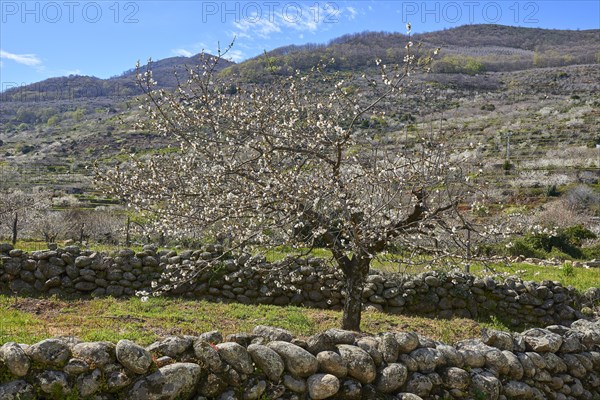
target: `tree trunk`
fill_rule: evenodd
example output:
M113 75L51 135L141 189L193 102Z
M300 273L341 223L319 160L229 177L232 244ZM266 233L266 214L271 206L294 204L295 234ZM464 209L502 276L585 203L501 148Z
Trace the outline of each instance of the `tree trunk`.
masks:
M340 266L344 274L346 282L346 294L343 311L342 322L342 329L356 331L360 331L360 327L362 307L362 295L365 281L369 271L370 259L360 258L353 257L351 260L347 260Z
M129 215L127 218L126 229L126 233L125 246L127 247L131 246L130 233L130 228L131 220Z
M12 242L13 246L15 246L17 241L18 227L18 214L19 213L15 212L12 229Z

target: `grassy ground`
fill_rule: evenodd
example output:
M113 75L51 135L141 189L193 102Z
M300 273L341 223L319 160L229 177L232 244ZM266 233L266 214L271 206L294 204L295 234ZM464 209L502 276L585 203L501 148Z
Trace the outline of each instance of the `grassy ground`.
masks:
M216 329L224 334L250 332L257 325L269 325L287 329L300 337L305 337L330 328L339 327L341 323L341 312L293 307L283 307L260 305L223 304L163 298L150 298L146 303L137 298L122 300L108 298L89 300L72 300L11 297L0 295L0 343L14 341L22 343L33 343L46 338L65 335L74 336L87 341L105 340L114 342L126 338L145 345L167 335L195 335ZM369 333L392 331L415 331L434 339L449 343L479 336L481 327L490 325L464 319L442 320L386 314L377 312L364 312L362 330Z
M257 325L268 325L286 328L301 338L341 325L341 313L336 311L260 305L223 304L168 298L151 298L146 302L133 298L125 300L108 298L88 300L67 300L55 298L37 298L15 297L0 295L0 343L11 341L23 343L33 343L48 337L63 336L75 336L85 341L105 340L114 342L126 338L141 344L147 344L167 335L195 335L216 329L224 334L249 332ZM364 312L362 330L371 333L390 331L415 331L434 339L449 343L479 336L482 327L510 330L496 318L479 322L466 319L441 320L388 314L376 312ZM484 266L477 264L471 266L471 272L477 275L492 275L500 277L511 275L534 281L551 280L583 290L596 286L600 288L600 269L587 269L564 266L559 267L524 264L497 264ZM398 271L398 265L386 260L375 263L374 267L388 271ZM291 249L279 249L265 254L269 262L280 259ZM45 248L37 243L22 243L16 247L31 251ZM401 269L406 273L415 274L427 270L422 266ZM320 251L312 256L329 257L326 252Z

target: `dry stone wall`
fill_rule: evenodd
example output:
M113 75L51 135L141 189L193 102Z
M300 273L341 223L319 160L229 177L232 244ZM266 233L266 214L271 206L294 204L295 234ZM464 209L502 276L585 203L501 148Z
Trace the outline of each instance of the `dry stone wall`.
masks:
M288 399L342 399L349 400L372 399L471 399L504 400L511 399L592 400L600 398L600 322L577 320L568 327L558 325L528 330L519 334L485 329L482 337L450 345L435 341L411 332L390 332L372 336L334 329L303 339L294 338L289 331L258 325L251 334L235 334L223 339L219 331L209 332L198 336L168 337L147 347L140 346L128 340L122 340L115 344L107 342L81 342L73 338L48 339L31 345L4 343L0 348L0 400L61 399L134 400L217 399L221 400Z
M342 275L317 258L287 259L273 263L267 263L263 257L251 257L246 254L227 257L219 246L211 246L195 251L158 251L154 246L146 246L140 253L126 248L110 255L71 246L27 253L6 244L0 244L0 290L23 294L111 296L115 297L132 296L139 292L153 292L153 287L173 284L189 271L202 271L191 282L172 287L168 294L192 298L253 304L295 305L320 308L341 309L344 297L344 284ZM479 278L459 272L439 272L433 271L414 276L373 273L368 277L363 295L365 306L391 313L402 313L444 318L456 316L474 318L490 315L500 315L507 324L542 326L557 324L568 326L575 320L584 318L600 300L600 289L592 288L583 294L570 287L563 287L559 282L545 281L538 283L509 278L499 282L491 278Z

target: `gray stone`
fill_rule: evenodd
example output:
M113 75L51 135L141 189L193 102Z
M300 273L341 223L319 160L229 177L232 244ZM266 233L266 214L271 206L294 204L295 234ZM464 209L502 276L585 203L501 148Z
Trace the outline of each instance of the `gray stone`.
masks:
M565 353L573 353L580 352L583 348L582 344L584 340L584 335L580 332L571 330L567 330L562 336L563 342L558 352Z
M87 266L91 265L93 260L89 257L85 256L80 256L75 259L75 266L79 268L83 268Z
M118 342L116 346L116 358L126 369L136 374L145 374L153 361L151 355L147 350L131 341L123 339Z
M244 374L250 374L254 372L254 368L250 356L244 347L237 343L231 342L224 342L216 345L217 350L220 357L237 371Z
M306 392L307 388L307 382L303 379L294 377L287 374L283 376L283 385L289 390L296 393L302 393Z
M507 361L507 369L506 374L510 377L515 380L521 380L524 374L524 370L522 365L518 357L514 353L504 350L502 353Z
M406 391L417 395L423 397L428 397L433 387L431 380L425 375L418 373L413 373L405 384Z
M319 370L329 374L331 374L339 378L342 378L346 376L348 372L347 363L339 354L333 351L323 351L317 354L317 359L319 367Z
M350 379L345 379L341 384L340 388L336 397L337 399L346 400L362 400L362 384L356 380Z
M243 400L257 400L261 398L267 387L267 383L263 380L259 380L255 385L251 386L244 391L243 396Z
M109 296L116 297L114 298L119 297L123 295L124 288L122 286L116 285L108 285L106 289L106 295Z
M506 357L503 352L495 348L486 352L484 356L485 358L485 366L489 369L494 370L497 374L504 375L509 372L508 367L508 361Z
M522 367L524 377L530 378L534 376L537 372L536 367L532 360L530 358L526 353L516 353L516 355Z
M545 329L538 328L534 328L523 332L522 336L527 345L532 351L540 353L541 352L557 352L560 348L562 344L562 337Z
M336 376L329 374L316 374L309 377L307 381L308 390L310 398L316 400L325 399L334 395L338 392L340 386L340 382Z
M24 295L31 295L35 293L36 293L36 289L31 285L23 280L19 279L15 279L9 283L9 287L12 292L18 293Z
M0 243L0 253L9 254L14 248L12 244L8 243Z
M79 375L88 372L90 368L89 364L83 360L75 358L71 358L68 362L63 369L63 371L70 375Z
M68 346L62 341L58 339L47 339L28 347L25 352L30 356L32 360L44 366L61 367L71 358L71 352Z
M467 389L471 382L471 378L468 372L462 369L455 367L446 368L443 372L441 376L444 384L447 388L464 390Z
M444 362L444 358L442 354L439 350L431 348L418 348L410 353L411 358L415 360L419 366L419 370L422 372L427 373L433 372L436 368Z
M314 355L315 355L323 351L332 350L336 349L334 340L326 333L317 333L307 339L307 350Z
M218 331L214 331L206 332L201 334L198 339L200 339L207 342L215 344L221 343L223 340L222 334Z
M411 393L399 393L396 397L400 400L423 400L423 398L415 394Z
M119 371L115 371L107 374L106 382L108 391L112 392L116 392L130 385L131 384L131 380L127 374L123 372Z
M391 363L395 362L398 358L400 347L396 338L396 336L392 333L387 332L382 334L379 338L379 350L381 353L385 362L387 363Z
M447 366L454 366L462 368L464 364L464 359L461 353L452 346L447 345L443 344L439 344L435 347L442 355L445 361Z
M187 337L173 336L169 336L158 342L152 344L146 348L151 354L159 355L163 355L175 358L184 353L193 346L193 340Z
M91 374L85 375L80 375L77 380L78 393L82 398L86 398L99 391L101 386L102 380L102 374L99 369L95 369Z
M395 334L397 341L399 345L399 353L409 353L416 349L419 345L419 339L417 334L413 332L400 332Z
M366 351L371 357L377 366L381 365L383 361L383 356L379 350L379 342L375 338L367 336L359 339L356 341L356 345Z
M479 373L474 373L472 376L472 383L474 390L482 395L486 396L485 398L489 400L498 400L501 392L502 386L500 381L494 376L490 373L486 372Z
M315 356L300 347L290 343L282 341L269 342L267 346L279 354L283 359L287 370L294 375L300 377L307 377L315 373L318 368L318 363Z
M512 380L512 381L507 382L503 385L503 389L504 393L508 398L513 399L528 399L532 398L532 387L527 384L526 383Z
M574 331L581 333L583 336L583 344L589 349L593 349L594 346L600 346L600 321L595 322L582 319L572 322L570 329L571 328Z
M5 400L33 400L38 398L35 391L34 387L30 384L23 380L16 380L4 384L0 384L0 399Z
M162 367L156 372L136 381L128 393L128 398L133 400L137 399L142 400L171 400L188 398L192 393L199 382L203 371L199 365L192 363L176 363Z
M29 358L20 346L14 342L8 342L0 347L0 363L4 363L12 375L19 377L23 377L27 375L31 364Z
M333 341L336 345L339 344L354 344L357 336L356 332L351 331L332 328L325 332Z
M64 395L70 392L70 387L68 381L67 376L64 372L51 370L46 370L37 375L37 383L41 391L45 393L54 395L58 394L62 394Z
M115 359L115 344L108 342L87 342L83 343L79 343L73 347L73 356L85 361L89 364L101 368L108 364L114 363Z
M348 369L348 375L356 379L362 383L372 383L376 377L376 366L370 355L365 351L359 347L345 344L341 344L337 346L342 359L346 362Z
M501 350L513 351L513 341L512 337L509 333L501 331L490 329L482 328L482 339L485 344L495 347Z
M292 342L293 336L290 331L283 329L274 327L259 325L254 328L252 332L254 335L263 337L271 341L281 341Z
M375 386L377 390L383 393L391 393L397 391L405 382L408 376L408 372L406 367L402 364L396 363L391 363L381 370L375 382Z
M285 369L284 362L280 355L269 347L257 344L252 344L248 346L247 351L258 368L260 368L269 380L274 382L278 382Z
M86 292L95 290L98 286L94 283L96 282L80 281L82 282L77 282L75 285L75 289Z
M201 365L209 370L214 373L218 373L222 371L224 367L224 365L214 345L203 340L200 339L195 341L193 347L195 355Z

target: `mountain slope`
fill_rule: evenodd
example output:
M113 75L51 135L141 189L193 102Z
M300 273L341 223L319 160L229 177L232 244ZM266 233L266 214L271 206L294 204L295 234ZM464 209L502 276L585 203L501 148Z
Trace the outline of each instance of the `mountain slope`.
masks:
M588 64L598 63L600 59L600 30L573 31L515 27L488 24L484 25L470 25L439 31L414 35L410 40L421 44L426 51L441 47L442 51L434 65L434 72L454 72L513 71L533 68ZM379 58L385 63L394 63L401 62L405 53L404 47L409 40L408 36L397 33L374 32L364 32L340 37L325 45L310 44L302 46L287 46L270 51L264 56L259 56L228 68L243 80L259 81L265 77L266 58L279 74L288 74L297 69L310 68L319 62L334 58L336 62L333 68L340 70L359 70L373 66L375 59ZM469 60L480 67L473 71L463 67Z
M2 101L35 101L58 100L70 100L80 98L113 97L125 97L137 95L142 93L136 82L137 70L133 68L117 76L105 79L88 76L71 75L67 77L50 78L36 83L7 90L0 95ZM173 57L151 62L154 80L158 83L157 88L171 88L177 85L176 73L182 80L187 76L187 68L200 64L200 54L189 57ZM223 59L219 64L219 69L226 68L234 63ZM145 71L149 64L141 65L140 71Z
M569 31L484 24L480 25L467 25L445 30L414 35L411 40L416 43L421 43L426 51L442 46L442 51L433 66L434 72L475 74L487 71L513 71L534 68L600 63L600 30ZM240 82L263 82L273 72L286 75L297 69L308 69L320 62L336 59L333 69L358 71L373 67L375 58L387 63L401 62L405 52L404 47L410 38L400 33L365 32L342 36L325 44L290 45L278 48L239 64L223 60L219 67ZM0 94L3 101L25 101L64 100L108 96L126 97L142 93L135 83L136 69L131 69L118 76L107 79L81 76L73 76L48 79L34 84L8 90ZM200 60L198 55L190 57L172 57L152 62L153 77L158 83L158 87L171 88L177 85L176 73L185 78L187 67L197 65Z

